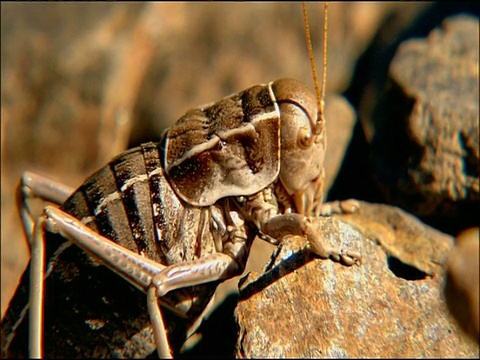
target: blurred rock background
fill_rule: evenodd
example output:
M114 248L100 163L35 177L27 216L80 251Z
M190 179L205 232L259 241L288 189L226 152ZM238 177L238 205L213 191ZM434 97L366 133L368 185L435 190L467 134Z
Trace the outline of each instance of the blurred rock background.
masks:
M216 100L252 85L286 77L297 78L313 88L305 41L301 5L291 3L1 3L2 106L1 111L1 210L1 309L3 314L30 257L15 207L15 188L22 172L28 170L44 174L73 187L123 149L160 138L162 131L192 107ZM464 50L473 62L462 76L472 82L470 92L461 86L450 94L430 91L434 112L445 114L442 99L461 108L462 118L446 115L439 120L452 119L453 128L428 135L433 137L462 135L454 147L433 146L458 157L437 168L441 173L465 161L465 175L457 185L455 176L445 178L446 186L436 185L434 168L426 168L425 164L439 164L434 158L420 156L433 150L421 150L405 120L414 108L425 109L424 82L413 83L412 79L426 79L433 70L432 63L422 64L413 72L402 73L402 69L416 68L409 61L413 55L398 59L391 77L388 69L401 43L412 38L424 39L446 19L457 14L468 15L476 25L477 47L479 6L473 3L359 3L331 3L329 7L327 94L344 94L327 99L329 153L326 164L330 199L355 198L400 206L434 227L453 236L465 228L478 225L478 48ZM322 62L323 4L309 4L309 15L318 71ZM256 243L250 266L261 269L273 249ZM457 36L475 42L475 24L472 30ZM428 52L417 47L417 59L428 58ZM422 129L429 126L411 121Z

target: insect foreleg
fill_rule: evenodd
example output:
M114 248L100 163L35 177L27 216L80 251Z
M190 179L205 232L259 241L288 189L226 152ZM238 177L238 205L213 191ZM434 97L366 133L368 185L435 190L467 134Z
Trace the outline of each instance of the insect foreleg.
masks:
M325 259L330 258L336 261L340 261L346 265L352 265L360 262L360 254L349 250L335 249L323 242L317 231L311 223L310 217L297 213L278 214L275 207L269 201L269 197L263 192L254 195L245 200L238 202L248 217L252 219L259 230L260 230L261 238L272 243L276 243L268 238L277 239L279 243L285 235L296 235L306 237L312 251L320 257ZM322 215L330 215L336 213L344 213L355 212L359 207L357 200L347 200L322 204L315 211ZM307 196L316 196L314 192L307 194Z
M331 257L333 260L340 261L346 265L352 265L360 261L360 255L355 252L335 249L324 243L321 239L317 231L313 226L309 218L299 214L292 213L290 214L283 214L274 216L262 222L261 227L261 231L267 235L275 238L280 239L286 235L294 235L305 236L309 244L312 251L320 257L326 259Z

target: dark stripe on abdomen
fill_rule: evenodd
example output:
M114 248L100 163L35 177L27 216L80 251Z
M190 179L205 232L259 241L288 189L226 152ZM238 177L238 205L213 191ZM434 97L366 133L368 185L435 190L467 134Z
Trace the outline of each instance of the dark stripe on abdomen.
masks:
M185 240L178 237L178 228L180 225L184 208L184 204L178 197L170 185L165 175L161 162L162 153L159 148L161 143L148 143L141 145L143 150L147 172L149 176L149 181L151 196L152 210L156 240L159 251L165 256L165 264L172 264L171 250L180 242Z
M108 166L101 169L89 178L82 187L91 212L95 217L95 221L100 234L108 238L133 251L137 250L134 244L130 228L128 224L128 218L125 212L123 204L120 198L120 194L118 190L114 175Z
M136 244L138 253L155 253L153 224L150 197L150 192L143 154L141 148L137 147L128 151L111 161L110 166L115 175L117 186L120 192L125 212L127 215L131 233Z

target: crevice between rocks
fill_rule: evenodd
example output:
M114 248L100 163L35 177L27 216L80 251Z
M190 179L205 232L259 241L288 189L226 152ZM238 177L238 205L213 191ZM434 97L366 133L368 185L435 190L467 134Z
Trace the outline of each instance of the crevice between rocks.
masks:
M389 270L396 276L403 279L413 281L419 280L423 280L431 278L431 275L411 265L407 264L403 262L395 256L387 255L387 262Z

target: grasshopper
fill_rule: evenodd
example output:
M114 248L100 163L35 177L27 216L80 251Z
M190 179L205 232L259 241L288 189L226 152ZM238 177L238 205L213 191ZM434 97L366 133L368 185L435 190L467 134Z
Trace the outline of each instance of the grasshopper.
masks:
M149 142L121 153L75 189L31 172L24 172L17 190L17 201L25 232L31 249L29 318L30 328L29 351L31 357L43 357L43 336L49 336L43 321L54 334L57 325L44 318L44 307L55 294L45 293L45 278L51 282L52 275L62 267L63 283L82 284L68 290L64 301L71 301L75 291L95 291L102 286L98 279L112 279L103 285L113 289L101 300L106 304L120 301L116 297L131 299L130 294L120 293L119 281L126 281L147 296L145 301L156 349L160 357L173 357L169 328L165 322L166 309L189 320L187 334L193 333L204 313L208 311L218 283L243 273L253 240L257 237L278 245L287 234L305 236L313 252L323 259L331 258L350 266L360 261L360 255L353 251L332 248L322 243L312 227L311 217L357 211L358 203L353 200L323 204L324 162L326 139L323 99L325 90L325 68L321 95L318 87L309 37L308 22L304 4L304 17L317 95L312 94L304 84L292 79L283 79L252 87L226 97L218 102L206 104L190 110L165 132L161 142ZM35 217L29 206L30 198L39 198L48 203L40 216ZM108 327L117 315L113 313L107 320L89 319L88 324L93 328ZM112 271L97 277L106 268ZM64 285L49 285L55 289Z

